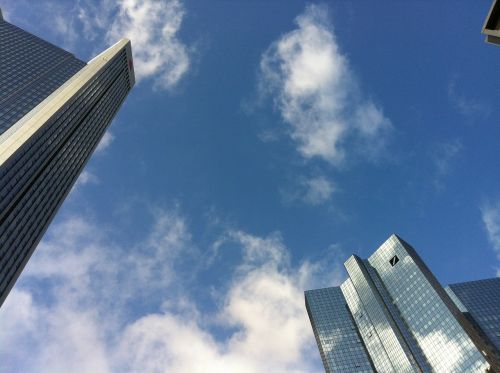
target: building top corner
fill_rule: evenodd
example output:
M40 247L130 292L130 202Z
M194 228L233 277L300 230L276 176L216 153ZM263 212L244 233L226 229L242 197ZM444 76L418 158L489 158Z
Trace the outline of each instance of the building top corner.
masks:
M306 290L304 292L304 296L307 298L308 295L317 293L323 291L330 291L333 289L341 287L339 286L332 286L328 287L325 287L312 289Z
M123 38L93 58L88 62L88 66L102 60L107 61L123 50L125 50L127 61L130 84L131 87L135 85L135 75L132 52L131 40L127 38Z
M482 29L482 33L488 35L500 36L500 27L499 23L500 15L500 0L493 0L486 18L483 25Z

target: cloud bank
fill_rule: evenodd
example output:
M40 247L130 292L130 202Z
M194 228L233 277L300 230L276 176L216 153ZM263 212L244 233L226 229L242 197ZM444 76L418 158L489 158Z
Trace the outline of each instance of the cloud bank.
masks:
M288 123L291 137L296 143L298 152L306 159L319 158L335 165L341 165L346 157L346 145L349 140L355 142L361 148L363 153L373 156L380 151L392 126L379 107L371 101L362 97L355 77L350 68L348 59L340 50L332 30L325 7L310 5L296 20L297 28L285 34L271 45L261 58L260 67L261 76L260 83L262 91L273 96L275 104L284 122Z
M303 290L327 282L332 286L338 274L323 263L304 262L297 266L292 264L289 252L278 233L260 237L236 230L226 231L216 242L215 261L224 260L225 253L236 249L241 255L238 263L225 273L211 272L217 287L209 281L192 280L206 255L195 245L184 218L176 211L157 211L149 234L128 246L111 239L112 234L102 226L94 226L85 218L74 216L52 227L29 263L19 282L11 293L0 311L0 359L3 371L98 372L128 371L173 372L320 372L322 368L304 305ZM210 301L203 303L195 294L197 290L210 297Z

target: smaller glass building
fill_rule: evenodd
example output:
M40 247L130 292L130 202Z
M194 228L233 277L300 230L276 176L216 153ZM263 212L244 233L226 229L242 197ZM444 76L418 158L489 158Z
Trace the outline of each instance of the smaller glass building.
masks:
M500 338L500 278L453 285L445 290L439 283L412 247L396 235L392 235L366 261L353 255L345 263L349 278L339 287L305 291L306 306L326 372L469 372L486 372L499 371L498 342Z
M486 279L449 285L446 289L461 311L473 325L475 328L489 344L493 346L497 353L500 349L500 278Z

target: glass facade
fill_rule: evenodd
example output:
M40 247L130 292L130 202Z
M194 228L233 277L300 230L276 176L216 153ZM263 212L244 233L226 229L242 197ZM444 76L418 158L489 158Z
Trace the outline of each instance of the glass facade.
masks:
M346 300L350 311L354 319L359 332L362 337L362 340L372 360L377 372L397 372L391 360L390 356L384 347L381 338L377 332L352 282L349 278L341 285L341 289Z
M342 294L337 305L321 301L321 292L316 295L315 302L321 309L309 314L320 352L326 367L325 341L329 340L328 327L319 331L315 316L320 314L323 319L331 318L338 313L335 307L347 304L349 313L352 318L375 370L381 372L488 372L498 369L498 357L494 348L489 348L479 336L483 327L489 331L488 338L500 337L500 283L499 279L485 280L473 287L460 284L450 286L463 304L457 308L449 291L444 290L412 247L398 237L393 235L365 261L353 255L345 263L349 277L340 287ZM339 360L338 354L344 354L340 348L337 353L328 352L333 358ZM485 288L483 295L477 295L479 285ZM469 313L462 313L465 306ZM345 370L353 373L358 370Z
M87 64L77 59L71 54L5 21L0 21L0 135L4 132Z
M486 369L487 364L483 356L449 308L435 287L440 284L433 284L426 275L431 273L427 268L421 266L422 262L406 244L396 236L391 236L368 260L379 276L384 284L386 289L413 337L417 342L433 371L440 372L452 372L479 371ZM389 260L396 256L400 259L397 264L392 265Z
M451 290L451 297L455 302L459 308L473 324L480 333L484 333L483 338L490 344L494 345L497 351L500 350L500 278L487 279L449 285L446 290Z
M0 82L2 89L0 96L0 168L0 305L4 301L59 207L70 190L134 83L130 42L126 40L121 41L87 64L74 58L71 54L52 45L0 19Z
M380 294L377 290L373 281L366 269L362 260L355 256L351 256L345 263L346 268L353 285L378 336L385 350L389 356L395 372L413 372L411 356L405 343L386 307Z
M313 328L326 372L347 372L370 373L374 372L371 361L356 328L341 291L338 286L329 288L305 291L306 306Z

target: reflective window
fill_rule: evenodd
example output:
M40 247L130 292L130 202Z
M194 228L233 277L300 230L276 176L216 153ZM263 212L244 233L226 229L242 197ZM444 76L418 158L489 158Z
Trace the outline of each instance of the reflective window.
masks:
M486 334L487 341L495 346L497 350L500 350L500 278L493 278L491 279L481 280L449 285L449 287L465 308L464 313L473 323L477 325L484 334Z
M355 372L362 373L374 372L368 355L359 335L341 291L339 287L328 288L306 291L305 296L307 309L325 368L326 372Z

